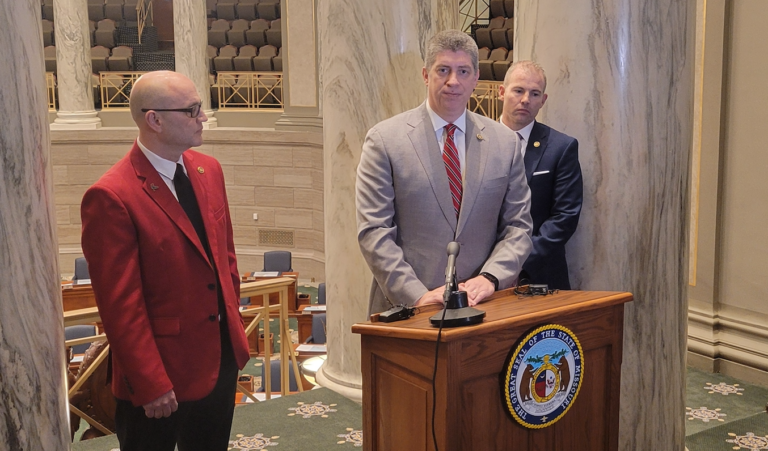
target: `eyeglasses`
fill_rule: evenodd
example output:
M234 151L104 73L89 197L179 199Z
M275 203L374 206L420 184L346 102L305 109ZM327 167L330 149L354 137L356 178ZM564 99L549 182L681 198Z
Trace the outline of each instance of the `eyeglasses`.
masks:
M187 108L168 109L164 109L146 108L140 110L143 112L155 111L158 112L182 112L186 113L191 118L196 118L199 116L201 109L201 102L197 104Z

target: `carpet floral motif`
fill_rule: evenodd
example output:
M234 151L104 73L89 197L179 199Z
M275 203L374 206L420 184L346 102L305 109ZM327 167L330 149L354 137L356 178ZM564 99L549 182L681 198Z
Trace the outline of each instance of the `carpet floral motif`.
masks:
M353 443L355 447L363 447L363 435L362 430L355 430L352 428L346 428L347 433L337 435L337 437L345 439L337 442L337 444Z
M743 395L742 391L745 389L739 388L739 384L728 385L724 382L720 382L719 384L706 383L707 386L702 388L709 390L709 394L719 393L725 396L730 394Z
M232 450L251 451L263 450L269 447L278 446L278 443L271 440L279 439L279 436L273 436L269 438L264 437L261 433L250 436L245 436L242 434L236 434L237 440L230 441L230 446L228 449Z
M713 410L707 409L707 407L701 407L697 409L686 407L687 413L689 417L688 420L692 420L697 419L703 422L707 423L711 420L716 420L722 422L726 421L720 417L728 416L725 414L720 412L721 408L717 408Z
M734 450L743 449L753 451L768 450L768 436L763 437L757 436L752 432L748 432L743 436L736 435L735 433L729 433L728 435L735 438L726 441L726 442L736 444L733 448Z
M337 410L331 408L337 406L337 404L324 405L320 400L312 404L306 404L303 402L298 402L298 407L289 408L289 410L294 412L287 415L289 416L301 415L305 419L315 416L319 416L323 418L328 418L328 413L337 412Z

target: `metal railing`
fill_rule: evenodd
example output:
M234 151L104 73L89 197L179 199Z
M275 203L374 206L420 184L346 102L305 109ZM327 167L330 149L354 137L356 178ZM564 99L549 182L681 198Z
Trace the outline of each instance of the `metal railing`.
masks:
M138 22L138 40L140 45L142 42L142 34L145 27L147 23L151 24L153 20L153 16L152 1L140 0L136 6Z
M129 108L129 103L130 93L134 84L138 78L146 72L140 72L134 71L132 72L100 72L99 76L101 100L102 109L119 108Z
M468 109L473 112L491 118L495 120L499 120L502 110L502 102L499 96L499 86L503 83L496 81L479 81L468 103Z
M219 72L214 86L218 89L218 110L231 109L280 109L284 108L282 92L282 73L272 72Z
M218 109L282 109L284 105L282 97L282 74L273 72L221 72L213 86L218 94ZM102 109L119 108L128 108L131 89L138 78L146 72L101 72L99 77ZM468 110L496 120L501 116L502 102L499 97L499 81L479 81L468 103ZM49 110L56 110L56 92L55 79L52 73L46 73L48 104Z
M56 103L56 82L55 77L53 72L46 72L46 87L48 106L49 111L56 111L57 106Z
M468 33L471 33L472 25L478 24L480 19L487 24L490 14L489 0L461 0L459 6L460 21L461 25L461 30Z

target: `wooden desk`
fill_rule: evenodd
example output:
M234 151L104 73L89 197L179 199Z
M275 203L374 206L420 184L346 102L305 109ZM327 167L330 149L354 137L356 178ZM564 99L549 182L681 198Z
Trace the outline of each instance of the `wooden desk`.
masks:
M63 310L66 311L96 307L95 297L91 285L74 285L70 282L62 282L62 288Z
M362 334L363 420L364 450L408 449L412 451L433 450L431 419L433 404L436 404L435 433L440 450L565 450L616 451L618 446L619 403L622 351L624 303L632 300L631 293L564 291L554 295L518 298L506 290L494 295L494 299L477 307L487 313L482 324L459 328L443 329L437 362L436 397L431 396L437 331L428 320L440 307L423 307L422 312L407 320L390 324L369 322L353 325L352 332ZM581 344L585 361L581 390L567 413L557 422L543 429L526 429L507 415L500 385L500 376L507 357L519 339L535 327L552 322L572 330Z
M298 312L298 303L297 288L298 272L288 272L278 273L278 276L262 277L257 277L251 276L252 272L249 272L242 275L241 282L250 282L268 280L285 277L289 277L293 278L293 283L288 288L288 292L287 296L288 302L288 312ZM250 301L252 306L263 306L263 296L251 297ZM278 303L278 293L272 293L268 295L269 297L269 304L274 305Z

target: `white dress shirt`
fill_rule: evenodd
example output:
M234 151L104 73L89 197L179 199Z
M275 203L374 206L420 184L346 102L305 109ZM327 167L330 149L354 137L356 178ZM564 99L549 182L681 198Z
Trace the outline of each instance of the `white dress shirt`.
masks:
M183 157L180 155L178 162L173 162L162 158L145 147L137 138L137 144L142 152L146 156L153 167L155 168L174 196L178 201L178 198L173 181L176 170L176 164L181 164L185 174L188 174L183 162Z
M458 154L463 180L466 164L466 141L465 137L466 125L466 108L461 116L453 123L457 128L454 132L454 141ZM433 125L438 143L442 154L444 150L447 133L444 127L449 124L430 108L428 100L426 106Z

